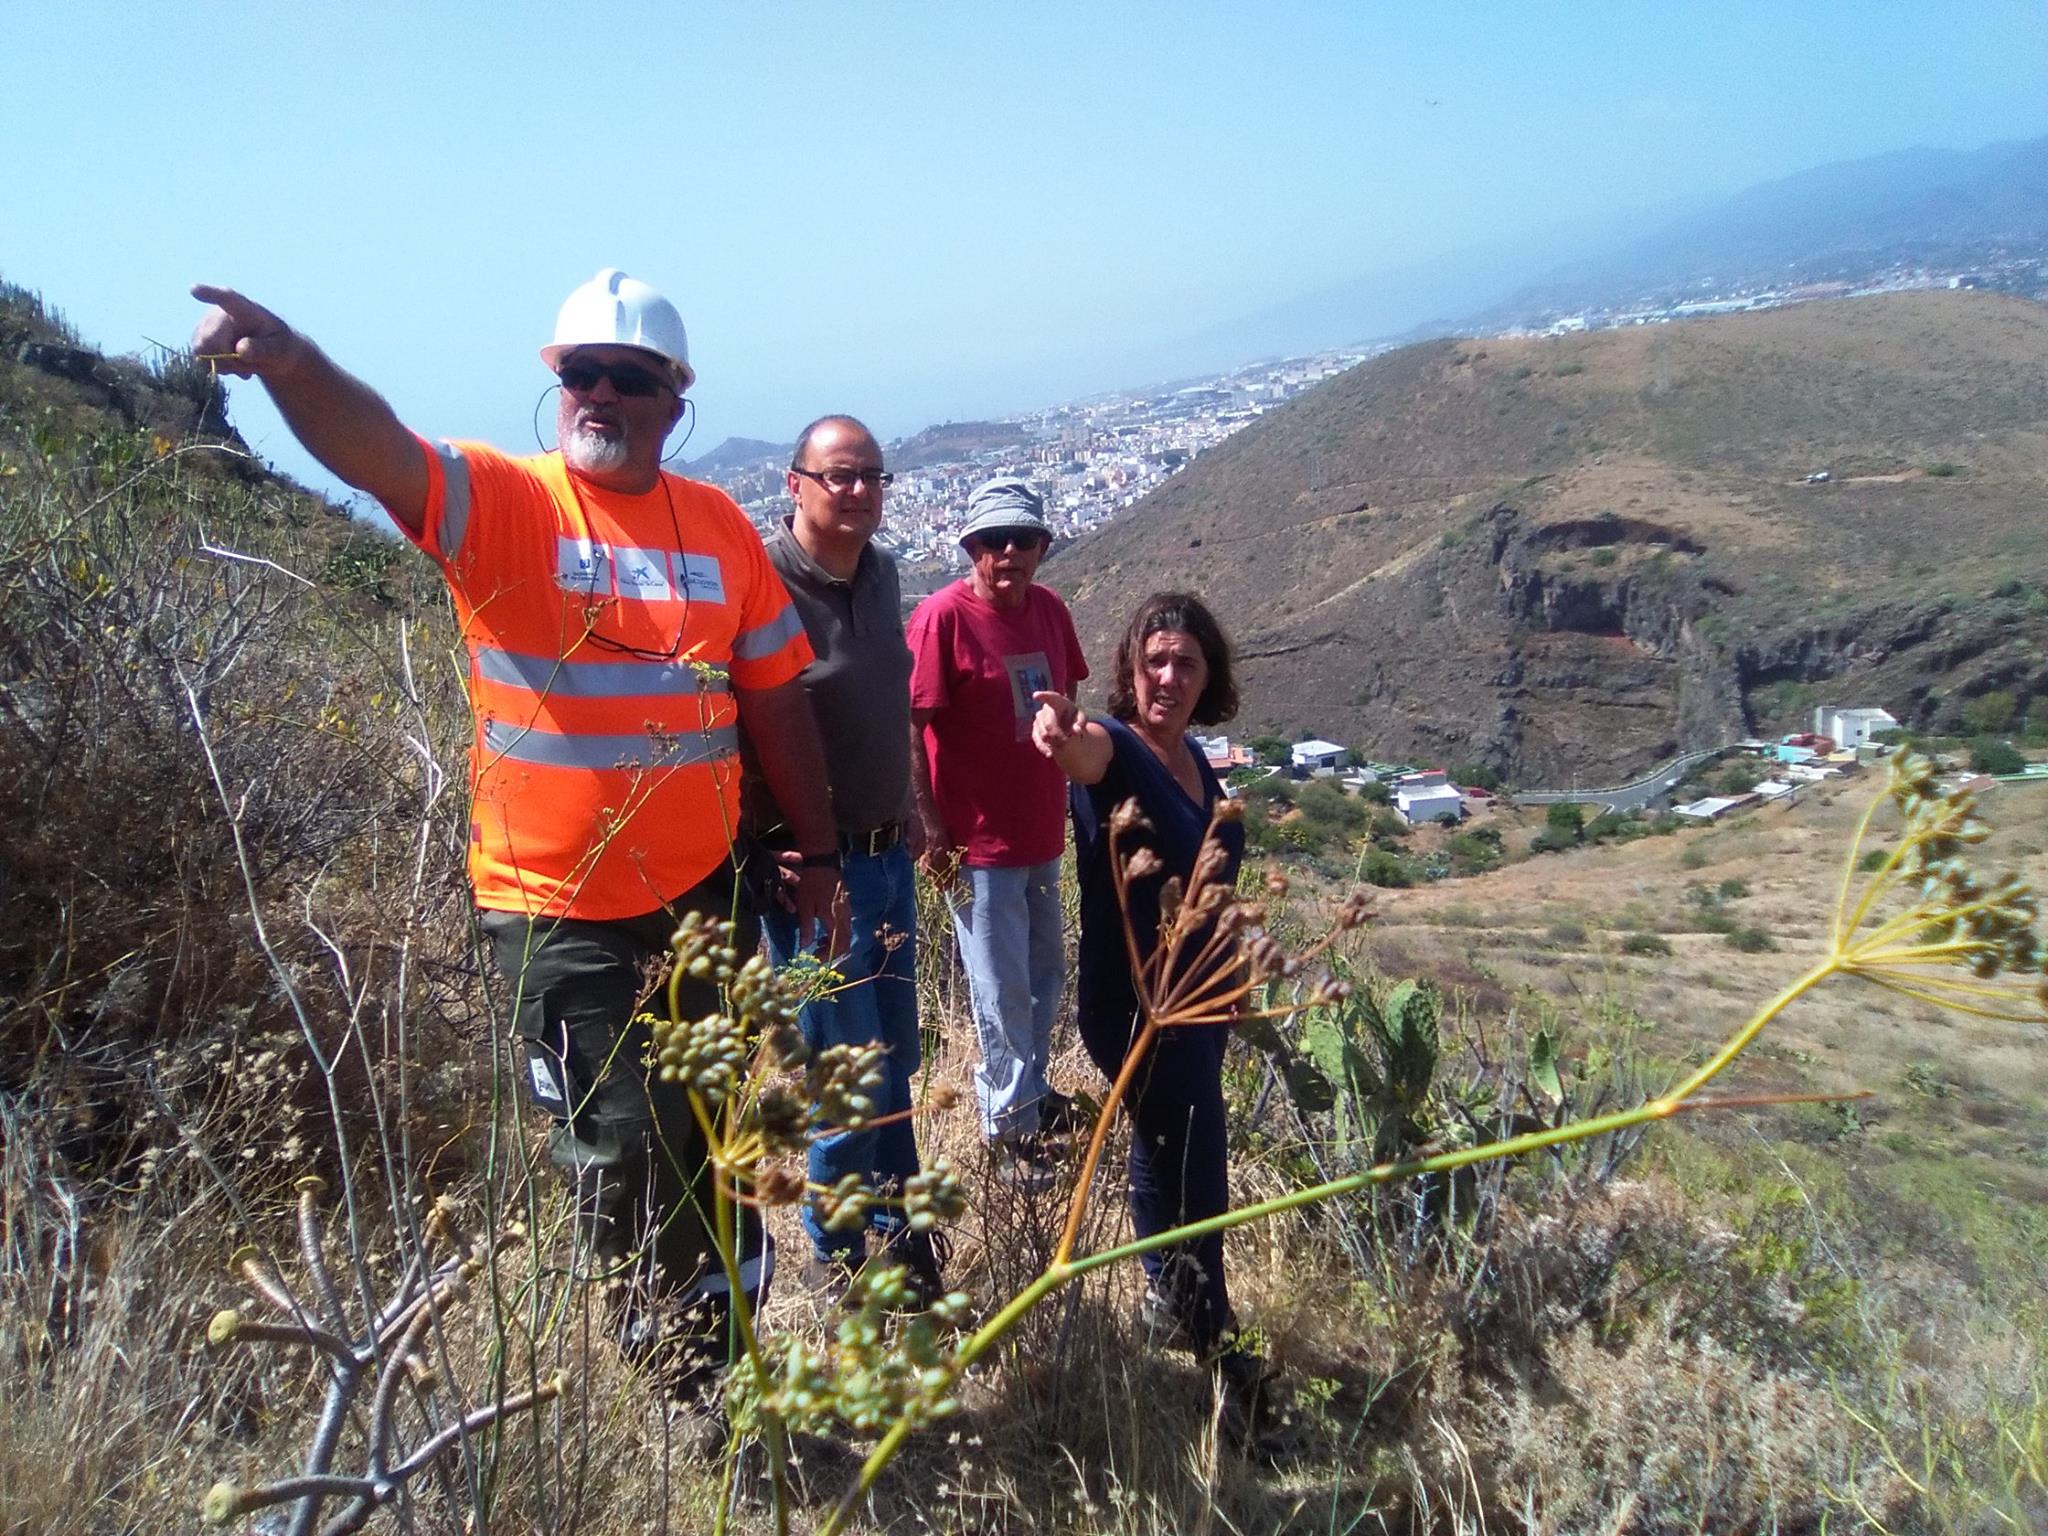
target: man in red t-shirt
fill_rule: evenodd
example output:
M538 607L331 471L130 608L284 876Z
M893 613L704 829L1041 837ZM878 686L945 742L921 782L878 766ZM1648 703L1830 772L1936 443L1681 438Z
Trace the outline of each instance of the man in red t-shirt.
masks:
M1066 838L1064 775L1030 741L1035 691L1068 691L1089 673L1066 605L1033 577L1051 538L1042 498L1021 478L991 479L972 492L960 541L973 564L968 576L925 599L910 619L913 782L923 867L948 893L970 994L980 1053L975 1082L984 1135L1000 1155L1003 1175L1023 1187L1044 1188L1054 1179L1039 1133L1070 1128L1072 1101L1052 1090L1045 1075L1065 967L1058 869Z

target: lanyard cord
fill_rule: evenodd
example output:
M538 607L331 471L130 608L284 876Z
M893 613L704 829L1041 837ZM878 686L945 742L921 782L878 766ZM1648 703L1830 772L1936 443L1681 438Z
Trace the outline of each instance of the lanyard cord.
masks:
M672 529L674 552L678 557L682 611L675 640L665 653L649 650L597 634L594 611L582 638L599 648L651 662L673 662L681 655L689 618L690 586L686 554L682 547L679 518L665 472L657 470L658 481L664 493ZM591 520L582 500L575 473L565 461L562 467L570 492L572 505L582 539L593 547L597 545ZM617 605L622 599L613 596L605 600Z

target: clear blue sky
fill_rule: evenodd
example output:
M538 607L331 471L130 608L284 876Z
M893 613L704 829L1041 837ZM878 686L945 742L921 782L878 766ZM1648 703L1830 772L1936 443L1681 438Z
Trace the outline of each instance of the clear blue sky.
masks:
M535 356L563 294L603 265L619 265L667 290L686 316L700 378L696 455L731 433L780 439L828 409L864 414L885 435L1126 384L1146 350L1325 285L1536 231L1718 193L1825 162L1920 144L1961 148L2048 132L2048 10L2036 0L1955 5L1844 3L1080 4L536 4L0 3L9 66L0 117L8 170L0 276L39 289L93 341L119 352L190 334L193 280L228 282L269 304L382 390L421 431L525 446L545 376ZM254 386L236 385L236 415L260 448L301 469Z

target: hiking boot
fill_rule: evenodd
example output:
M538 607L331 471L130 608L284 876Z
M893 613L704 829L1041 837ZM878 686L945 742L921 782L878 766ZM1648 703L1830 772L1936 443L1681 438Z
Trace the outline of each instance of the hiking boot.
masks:
M998 1138L989 1143L994 1177L998 1182L1021 1193L1036 1194L1051 1189L1058 1180L1059 1170L1038 1136L1034 1135Z
M1093 1129L1093 1119L1072 1096L1050 1089L1039 1101L1039 1125L1042 1133L1058 1136L1069 1136L1081 1134Z
M1140 1336L1148 1347L1159 1350L1195 1350L1194 1340L1180 1311L1167 1296L1148 1283L1137 1308L1137 1325Z
M1233 1345L1212 1359L1210 1366L1220 1404L1220 1422L1224 1435L1235 1450L1246 1459L1271 1467L1287 1457L1293 1449L1289 1426L1279 1401L1278 1374L1266 1360L1249 1350Z
M915 1301L905 1310L912 1313L928 1311L948 1293L943 1269L950 1256L951 1244L942 1232L903 1229L883 1251L882 1262L896 1262L904 1268L907 1280L915 1295Z

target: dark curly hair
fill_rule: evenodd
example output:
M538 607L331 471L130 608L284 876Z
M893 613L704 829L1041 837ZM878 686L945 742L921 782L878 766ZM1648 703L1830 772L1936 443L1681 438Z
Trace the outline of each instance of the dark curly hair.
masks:
M1117 647L1108 702L1109 713L1126 723L1137 716L1134 676L1148 636L1162 632L1187 633L1198 645L1209 668L1205 687L1192 712L1191 723L1207 727L1233 719L1240 703L1233 673L1231 645L1215 618L1200 599L1186 592L1153 593L1137 609Z

